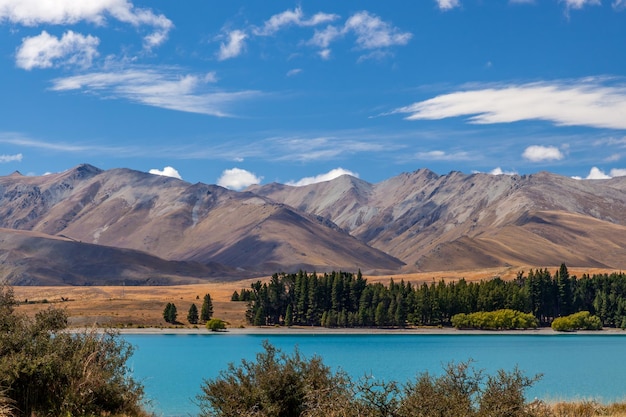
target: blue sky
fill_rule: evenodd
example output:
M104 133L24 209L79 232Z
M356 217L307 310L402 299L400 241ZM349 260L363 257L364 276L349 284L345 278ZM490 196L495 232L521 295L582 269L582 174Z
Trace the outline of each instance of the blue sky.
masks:
M216 2L204 0L0 0L0 174L5 175L17 170L30 176L63 171L83 162L105 169L122 167L180 177L189 182L217 183L236 190L255 183L306 184L349 172L371 183L425 167L443 175L451 171L531 174L543 170L584 179L626 175L626 0L477 0Z

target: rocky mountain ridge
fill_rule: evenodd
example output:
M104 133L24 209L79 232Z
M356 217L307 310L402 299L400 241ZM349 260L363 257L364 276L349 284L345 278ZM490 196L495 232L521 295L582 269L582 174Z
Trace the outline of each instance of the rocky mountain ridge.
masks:
M301 187L292 187L278 184L250 187L251 191L310 213L327 217L362 241L400 259L407 264L405 271L476 268L511 264L550 265L565 262L574 265L618 268L624 265L626 246L619 237L626 224L626 178L581 181L545 172L524 176L515 175L465 174L456 171L444 176L424 169L397 176L376 184L370 184L356 178L345 176L328 182Z
M124 169L102 170L85 164L61 173L34 178L16 173L0 179L0 278L31 284L40 282L77 284L130 282L135 283L175 283L260 275L281 270L357 270L384 273L465 269L510 265L554 265L564 262L572 266L623 268L626 260L626 243L620 238L626 230L626 178L580 181L544 172L526 176L450 173L442 176L423 168L374 184L349 176L301 187L273 184L251 187L240 193L214 185L192 184L176 179Z
M122 169L104 171L89 165L82 165L65 172L41 177L27 177L15 175L0 178L0 228L34 232L48 236L69 238L79 243L140 251L164 261L197 263L203 265L221 265L214 274L208 274L203 278L224 278L223 272L229 272L226 277L258 275L281 269L296 269L301 268L322 270L335 268L398 269L402 262L359 241L326 219L297 211L288 206L249 192L235 192L215 185L191 184L177 179ZM19 277L9 276L14 280L29 281L27 272L23 271ZM0 247L0 254L14 249Z

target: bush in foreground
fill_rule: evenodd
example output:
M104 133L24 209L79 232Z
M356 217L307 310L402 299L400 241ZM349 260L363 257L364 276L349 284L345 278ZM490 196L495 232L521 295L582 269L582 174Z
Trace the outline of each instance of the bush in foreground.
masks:
M596 316L591 315L589 311L582 311L577 313L554 319L551 326L553 330L558 331L594 330L602 330L602 321Z
M130 416L144 415L141 406L143 387L131 378L126 363L132 353L131 346L118 338L117 334L108 331L102 332L91 330L76 332L67 331L67 316L63 310L51 309L38 313L33 320L14 312L15 303L11 288L0 285L0 385L5 391L0 405L18 416L78 416L108 414L122 414Z
M365 377L353 382L344 372L333 373L317 356L307 360L297 350L291 355L287 355L264 341L264 351L258 354L255 362L243 360L239 367L232 364L215 379L203 381L202 393L197 397L202 416L224 417L237 416L276 417L300 416L309 417L417 417L421 416L508 417L536 417L547 416L541 402L526 403L524 392L540 377L528 378L516 368L512 372L498 371L495 375L485 377L468 362L447 365L442 376L434 377L427 373L418 376L416 380L401 387L395 382L378 381L372 377Z

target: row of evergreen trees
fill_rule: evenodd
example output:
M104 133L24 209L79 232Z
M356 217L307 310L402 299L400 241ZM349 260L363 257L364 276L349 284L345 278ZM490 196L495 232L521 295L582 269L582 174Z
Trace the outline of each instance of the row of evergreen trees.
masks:
M188 311L187 320L190 324L198 324L199 321L206 322L212 318L213 314L213 303L210 294L205 294L201 308L200 314L198 313L198 309L194 302L192 303ZM164 308L163 315L164 320L168 323L174 324L178 324L177 320L178 316L177 308L174 303L167 303L166 307Z
M249 289L233 294L233 300L249 301L247 319L251 325L299 325L335 327L378 327L416 325L433 326L439 325L450 326L454 314L509 309L533 314L541 326L548 326L555 318L581 311L588 311L600 318L604 326L626 328L626 273L584 275L580 278L570 275L566 266L562 265L553 275L546 269L530 270L528 274L520 271L514 280L504 281L498 277L478 282L468 282L463 279L452 282L436 281L415 286L410 283L390 281L389 285L367 283L360 271L356 274L339 271L321 275L300 271L295 274L274 274L268 283L254 282Z

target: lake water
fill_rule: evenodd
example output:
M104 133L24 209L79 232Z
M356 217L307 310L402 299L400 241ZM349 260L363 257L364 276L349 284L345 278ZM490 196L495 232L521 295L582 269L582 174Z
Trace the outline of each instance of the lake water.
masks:
M516 364L528 377L540 373L544 376L528 393L529 398L536 397L547 400L572 399L595 399L601 401L626 400L626 335L508 335L504 334L450 335L421 335L409 334L387 335L251 335L201 334L197 335L122 335L137 348L130 364L136 378L144 384L147 396L152 402L150 409L163 416L178 416L197 415L198 408L194 401L204 379L212 379L231 362L239 364L242 359L253 360L256 354L262 350L262 343L265 339L288 354L297 346L306 357L320 355L325 363L335 369L340 367L354 377L370 374L376 378L404 383L415 378L417 374L428 370L431 374L440 374L444 364L472 359L475 366L491 374L499 369L512 370Z

